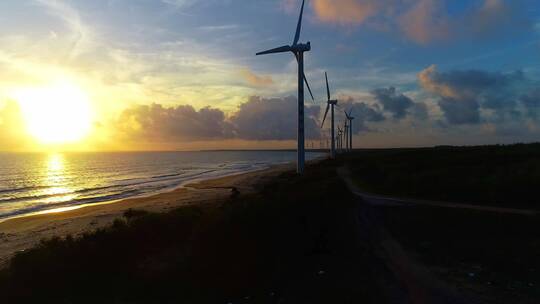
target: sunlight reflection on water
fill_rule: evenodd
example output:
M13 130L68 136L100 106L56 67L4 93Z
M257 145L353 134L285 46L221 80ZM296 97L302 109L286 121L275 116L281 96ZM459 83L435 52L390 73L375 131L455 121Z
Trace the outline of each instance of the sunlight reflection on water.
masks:
M66 177L65 174L65 163L64 156L58 153L54 153L49 155L46 161L47 163L45 167L46 172L43 174L44 178L44 184L52 186L44 190L44 194L50 196L44 200L44 203L52 203L63 202L71 200L77 196L72 193L74 189L69 188L65 184Z

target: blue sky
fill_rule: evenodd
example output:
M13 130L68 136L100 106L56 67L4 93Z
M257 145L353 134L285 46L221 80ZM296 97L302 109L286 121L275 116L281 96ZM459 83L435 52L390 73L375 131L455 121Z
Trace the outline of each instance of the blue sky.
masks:
M148 142L148 147L179 149L233 147L294 147L294 130L282 130L273 134L248 134L244 129L280 115L294 122L293 104L296 93L296 65L291 54L256 57L255 52L291 43L301 0L117 0L99 1L7 0L0 3L0 44L0 110L10 103L10 90L15 86L45 83L54 75L73 79L88 92L97 112L96 124L108 132L94 132L99 147L107 147L107 141ZM536 0L308 0L301 41L311 41L312 51L306 56L306 73L319 103L309 104L312 128L307 130L314 141L327 133L316 129L324 96L324 71L328 71L334 95L341 100L344 108L354 108L357 113L356 141L359 147L421 146L426 145L504 143L539 140L540 72L540 6ZM152 115L156 112L177 120L191 113L205 122L207 106L223 120L211 130L174 121L153 124L156 133L170 136L136 133L146 123L141 114ZM118 119L135 120L138 127L118 123ZM149 142L148 137L160 137L161 143ZM9 127L5 119L0 119L0 129ZM0 143L13 144L4 136Z

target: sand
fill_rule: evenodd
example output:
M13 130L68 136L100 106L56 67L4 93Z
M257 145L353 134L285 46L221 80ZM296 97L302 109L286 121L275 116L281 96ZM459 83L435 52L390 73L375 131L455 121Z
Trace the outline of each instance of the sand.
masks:
M223 202L232 195L244 195L256 191L256 186L265 179L269 179L285 171L293 169L293 165L277 165L264 170L228 176L215 179L200 181L194 181L170 192L158 194L146 197L132 198L106 204L86 206L78 209L53 213L34 215L11 219L0 223L0 267L5 266L9 260L15 253L31 248L45 238L70 235L76 236L109 225L116 219L122 217L123 213L130 208L144 210L152 212L165 212L172 209L184 206L207 204L218 204Z

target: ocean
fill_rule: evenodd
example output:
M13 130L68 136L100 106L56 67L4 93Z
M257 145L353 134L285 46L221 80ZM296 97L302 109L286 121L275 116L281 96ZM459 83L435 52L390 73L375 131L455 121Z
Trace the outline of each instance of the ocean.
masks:
M0 153L0 220L58 209L113 201L125 198L147 195L173 189L193 180L207 179L266 168L272 165L296 161L296 151L206 151L204 152L147 152L113 153L55 153L49 154L27 153ZM310 160L326 155L322 153L306 153L306 159Z

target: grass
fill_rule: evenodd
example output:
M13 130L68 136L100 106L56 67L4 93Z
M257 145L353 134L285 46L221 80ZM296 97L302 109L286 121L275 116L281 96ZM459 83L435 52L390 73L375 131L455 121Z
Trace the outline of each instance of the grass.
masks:
M224 204L210 207L187 207L163 214L150 214L136 210L129 210L110 227L78 237L56 238L44 241L37 247L15 256L9 268L0 272L0 293L5 303L223 303L232 302L275 303L280 300L284 303L341 303L360 299L365 303L382 303L370 269L370 252L356 241L354 225L354 203L335 173L331 161L308 169L307 176L299 177L292 173L287 173L274 180L262 183L258 194L231 199Z
M443 277L454 286L491 299L498 299L499 303L536 303L540 297L540 218L527 216L490 213L456 209L392 207L394 208L384 208L382 212L385 224L392 234L409 252L413 252L418 260L431 268L434 272Z
M540 144L519 144L508 146L454 147L446 147L411 149L367 150L348 155L345 160L353 170L353 174L358 185L367 191L404 197L510 207L517 208L538 208L540 189Z
M430 207L386 207L379 209L379 214L387 228L398 242L421 263L456 288L482 297L490 303L538 303L540 296L540 217ZM520 144L507 146L446 147L411 149L366 150L344 156L345 161L351 170L358 186L370 192L401 197L519 208L539 209L540 186L540 144Z

